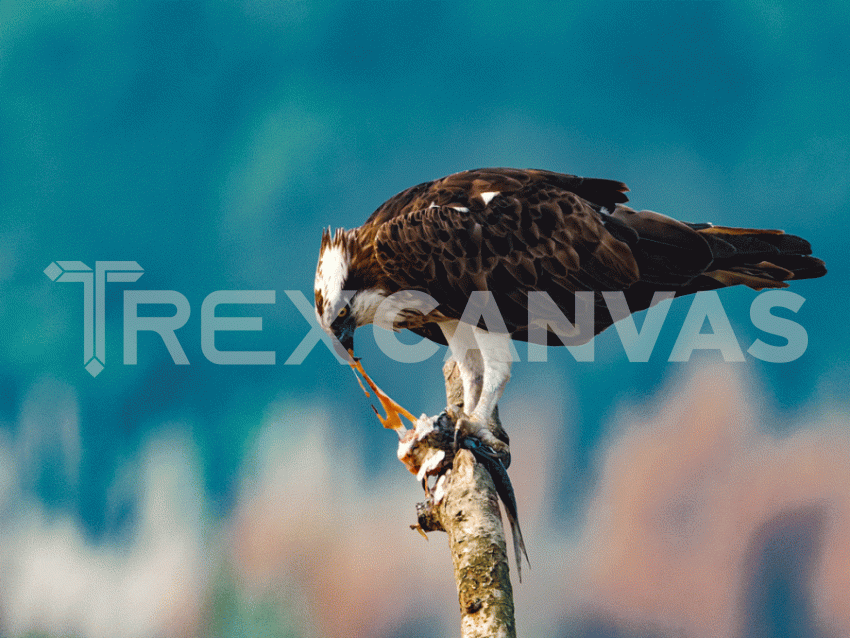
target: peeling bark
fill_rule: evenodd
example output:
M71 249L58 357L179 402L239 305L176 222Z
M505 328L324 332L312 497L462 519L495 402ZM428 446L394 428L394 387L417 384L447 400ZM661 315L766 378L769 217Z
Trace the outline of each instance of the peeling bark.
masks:
M499 501L494 484L488 472L474 460L472 453L467 450L461 450L455 455L450 486L443 501L437 509L442 526L448 534L459 598L462 634L463 638L515 637L514 609L505 537L499 510Z
M455 456L445 496L433 512L448 535L458 593L461 615L462 638L512 638L516 636L512 590L510 579L505 535L500 514L498 493L488 471L477 462L469 450L459 450ZM448 404L462 405L462 388L456 367L452 361L444 367Z
M399 437L398 458L420 480L428 495L428 500L417 505L418 524L410 526L422 533L440 530L448 534L459 598L463 638L515 638L514 609L505 538L499 507L500 496L505 504L507 517L511 523L518 574L525 549L517 516L516 500L506 470L510 462L509 454L498 455L473 436L458 435L457 423L463 412L463 388L457 363L450 361L443 368L448 406L446 411L435 417L421 416L418 420L378 388L367 374L358 360L352 359L351 367L365 379L388 414L383 418L376 408L376 414L383 425L396 431ZM507 444L509 440L501 425L496 408L488 425L495 436ZM413 429L406 429L399 416L403 416L413 423ZM435 479L433 490L428 487L430 479Z

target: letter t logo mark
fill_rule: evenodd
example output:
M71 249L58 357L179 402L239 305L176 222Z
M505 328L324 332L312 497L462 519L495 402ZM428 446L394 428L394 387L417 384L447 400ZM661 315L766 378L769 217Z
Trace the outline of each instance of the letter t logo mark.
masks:
M110 282L136 282L145 271L134 261L96 261L95 272L81 261L58 261L50 264L43 272L53 281L66 282L82 282L84 295L84 367L95 378L105 367L105 283Z

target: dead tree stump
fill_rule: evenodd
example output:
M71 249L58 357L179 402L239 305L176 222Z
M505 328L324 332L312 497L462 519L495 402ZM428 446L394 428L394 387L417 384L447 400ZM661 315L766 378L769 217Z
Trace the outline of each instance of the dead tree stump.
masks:
M494 482L486 468L477 462L469 450L461 449L455 454L436 505L432 502L420 505L420 527L426 531L444 530L448 536L460 606L462 638L512 638L516 636L513 598L509 572L507 546L499 506L499 498ZM463 391L456 365L451 360L444 367L448 405L462 406Z

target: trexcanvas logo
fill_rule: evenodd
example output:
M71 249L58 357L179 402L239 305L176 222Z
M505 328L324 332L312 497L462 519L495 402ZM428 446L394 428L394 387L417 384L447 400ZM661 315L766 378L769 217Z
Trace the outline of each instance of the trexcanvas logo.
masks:
M106 366L105 311L105 283L137 281L145 272L136 261L96 261L94 270L81 261L56 261L48 265L44 272L52 281L82 283L84 299L83 334L83 366L93 377L97 377ZM182 293L172 290L140 290L128 289L123 294L123 363L128 366L137 364L138 332L157 332L175 364L186 365L190 363L175 332L187 323L191 313L190 303ZM275 290L217 290L207 295L201 306L201 350L206 359L218 365L275 365L276 351L242 351L220 350L215 345L215 332L232 331L262 331L262 317L240 317L217 316L216 309L219 305L248 304L276 304ZM347 362L335 349L334 340L322 330L315 319L314 307L300 290L285 290L287 297L310 325L310 330L283 365L299 365L319 342L323 342L341 365ZM139 316L139 305L170 305L176 309L171 316Z
M82 283L84 299L83 334L83 367L96 378L106 365L105 313L106 283L135 283L145 272L136 261L96 261L94 270L81 261L54 261L43 270L52 281ZM594 361L594 315L600 302L591 291L576 291L574 316L570 321L544 291L530 291L528 307L528 362L546 362L548 333L555 334L577 362ZM188 299L177 290L123 290L123 364L136 365L138 332L157 332L175 364L190 364L175 332L189 320L191 309ZM217 306L227 304L276 304L275 290L217 290L207 295L201 306L201 350L206 360L219 365L275 365L277 352L220 350L215 345L215 333L222 331L262 331L262 317L232 317L215 315ZM687 362L695 350L717 350L726 362L746 360L717 291L696 292L669 357L670 362ZM756 339L745 352L758 360L785 364L802 356L808 345L808 334L801 324L770 312L779 307L796 314L805 301L801 295L785 290L768 290L754 297L749 312L753 327L786 342L778 346ZM647 362L652 354L674 296L673 292L657 292L638 330L622 291L605 291L600 294L629 362ZM404 343L395 338L392 328L402 309L411 305L426 313L440 304L421 291L402 291L389 296L377 310L382 320L376 320L375 340L380 350L396 362L413 363L424 361L440 351L437 344L424 339L416 343ZM457 331L450 341L446 357L462 355L469 339L457 338L467 324L478 342L487 332L504 333L507 327L491 293L480 292L471 295ZM311 327L283 365L300 365L318 343L322 341L341 365L347 362L340 342L323 331L316 319L314 306L300 290L285 290L286 296ZM139 305L173 305L175 314L166 316L139 315ZM520 356L510 341L503 360L518 361ZM471 329L483 322L487 330Z
M95 261L95 271L81 261L58 261L50 264L43 272L53 281L82 283L84 298L84 367L95 378L106 366L105 328L105 286L107 282L136 282L145 271L134 261Z

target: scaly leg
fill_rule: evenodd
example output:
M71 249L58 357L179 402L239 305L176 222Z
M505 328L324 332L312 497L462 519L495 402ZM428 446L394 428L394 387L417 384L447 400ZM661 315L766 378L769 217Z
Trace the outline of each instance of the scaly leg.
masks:
M495 423L491 421L492 414L510 376L512 350L509 335L491 333L475 328L458 334L454 325L452 331L444 330L449 341L453 346L453 357L457 361L464 389L464 414L469 415L458 422L458 436L474 436L494 452L494 456L507 458L509 454L509 446L494 435ZM458 339L452 340L456 334Z

